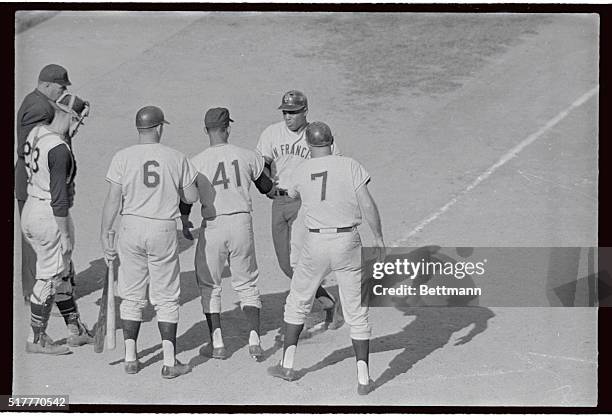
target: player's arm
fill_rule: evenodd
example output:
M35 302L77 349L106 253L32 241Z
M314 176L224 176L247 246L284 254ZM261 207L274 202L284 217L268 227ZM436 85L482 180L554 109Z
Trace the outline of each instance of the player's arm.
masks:
M374 236L374 246L384 248L385 246L382 230L380 215L376 204L369 191L366 182L355 191L360 209Z
M103 208L100 239L104 252L104 254L107 260L113 260L116 256L116 251L108 238L116 217L120 210L122 198L122 188L120 184L109 180L109 186Z
M252 179L255 185L259 192L263 194L267 194L274 190L274 182L270 178L270 172L269 165L265 156L258 151L257 149L253 156L250 160L250 166L252 174Z
M182 225L182 233L184 237L190 240L193 240L193 236L190 231L190 228L193 228L193 223L189 219L189 218L193 204L188 204L180 200L179 205L180 217Z
M179 189L180 200L186 204L192 204L198 201L199 197L197 183L195 180L193 183L184 188ZM189 211L190 213L190 208Z
M60 232L60 241L63 255L72 252L73 247L73 243L70 238L68 216L70 204L70 198L69 187L67 180L72 168L72 158L67 147L63 145L59 145L49 151L48 156L48 164L50 176L51 207Z

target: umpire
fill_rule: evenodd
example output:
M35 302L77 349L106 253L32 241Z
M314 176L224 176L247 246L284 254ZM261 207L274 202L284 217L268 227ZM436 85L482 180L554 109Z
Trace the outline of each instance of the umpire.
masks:
M37 88L25 97L18 111L17 120L17 161L15 167L15 191L20 217L27 197L27 177L24 150L24 145L31 130L38 124L50 124L56 112L50 102L58 99L71 83L68 78L67 70L62 66L54 64L49 64L42 69L39 75ZM22 282L23 296L27 302L34 286L36 273L36 255L32 248L25 238L22 238Z

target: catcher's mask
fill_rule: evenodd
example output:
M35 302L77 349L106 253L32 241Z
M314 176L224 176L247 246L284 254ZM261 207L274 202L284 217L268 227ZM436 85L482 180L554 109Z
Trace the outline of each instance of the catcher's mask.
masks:
M65 92L53 103L61 110L70 114L72 119L71 126L68 136L71 138L75 136L79 128L84 122L84 118L89 115L90 107L90 103L69 92Z

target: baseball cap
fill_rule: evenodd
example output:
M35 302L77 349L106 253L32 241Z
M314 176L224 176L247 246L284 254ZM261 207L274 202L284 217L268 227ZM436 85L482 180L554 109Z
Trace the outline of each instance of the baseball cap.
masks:
M63 86L67 86L72 85L68 78L67 70L63 67L59 65L53 64L49 64L42 69L39 75L39 81L46 82L50 82L58 84Z
M235 121L231 119L229 114L229 110L225 108L217 107L219 108L212 108L207 111L205 115L205 127L208 128L225 127L229 125L229 122Z
M307 99L305 95L300 91L292 90L285 93L282 98L281 104L278 108L279 110L294 111L301 110L308 107Z

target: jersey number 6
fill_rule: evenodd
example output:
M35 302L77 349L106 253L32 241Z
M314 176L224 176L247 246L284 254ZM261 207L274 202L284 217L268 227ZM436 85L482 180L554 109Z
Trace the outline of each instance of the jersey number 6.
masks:
M143 181L145 186L152 188L158 186L160 182L160 178L159 174L151 169L151 167L159 167L159 163L155 160L151 160L144 163L143 168Z
M323 171L323 172L311 174L311 180L313 181L317 179L318 177L322 177L321 199L321 201L322 201L326 199L326 191L327 175L327 171Z

